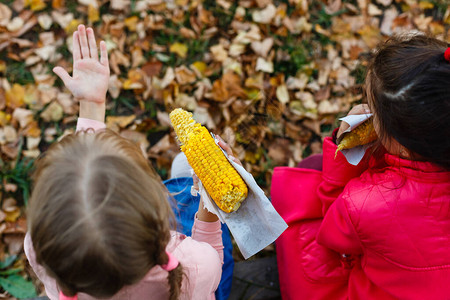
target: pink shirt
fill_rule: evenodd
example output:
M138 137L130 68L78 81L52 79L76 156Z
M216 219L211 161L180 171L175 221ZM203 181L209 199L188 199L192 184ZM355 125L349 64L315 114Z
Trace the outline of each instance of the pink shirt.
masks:
M188 280L183 280L182 287L182 295L180 299L215 299L214 293L218 286L221 278L223 259L223 251L222 234L220 221L212 222L204 222L195 218L194 224L192 228L192 237L188 237L172 230L171 239L166 249L174 255L179 261L182 266ZM167 299L169 295L169 288L167 278L168 272L164 270L159 266L155 266L148 272L140 282L134 285L125 287L110 299L116 300L135 299ZM43 266L39 265L36 260L36 255L32 243L31 236L27 233L25 237L24 245L25 253L33 269L38 277L44 285L48 297L52 300L58 300L59 290L55 280L47 274ZM105 123L87 119L79 118L76 131L90 128L97 130L105 128ZM81 293L77 296L81 300L96 299L86 294Z

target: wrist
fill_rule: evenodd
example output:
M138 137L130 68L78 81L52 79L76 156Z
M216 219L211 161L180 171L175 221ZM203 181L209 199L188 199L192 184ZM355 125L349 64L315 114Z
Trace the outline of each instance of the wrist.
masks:
M197 216L198 220L206 222L216 222L218 219L217 215L214 214L210 212L205 208L204 207L202 199L199 204L199 208L197 214Z
M80 110L79 117L94 120L101 122L105 122L105 111L106 107L105 105L105 101L99 102L95 102L84 100L80 100Z

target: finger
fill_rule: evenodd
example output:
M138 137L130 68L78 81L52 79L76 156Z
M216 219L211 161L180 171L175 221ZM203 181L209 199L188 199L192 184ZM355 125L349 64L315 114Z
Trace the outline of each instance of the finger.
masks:
M109 67L108 56L106 44L104 41L101 41L100 44L100 51L101 55L100 58L100 63L105 66Z
M365 114L370 113L370 109L368 105L366 104L360 104L355 106L349 111L348 115Z
M79 36L78 31L75 31L73 34L73 50L72 48L73 56L73 60L74 62L80 59L81 59L81 52L79 40Z
M87 31L87 36L89 49L90 53L90 57L98 61L98 51L96 43L95 36L94 32L92 28L87 28L86 33Z
M231 148L221 137L216 135L217 139L218 137L219 142L220 143L218 143L221 148L229 155L233 155L233 152Z
M53 67L53 72L63 81L66 87L69 85L72 78L62 67L55 67L54 69Z
M234 162L240 165L241 166L243 166L240 160L235 157L231 155L229 155L229 158Z
M199 179L194 173L193 178L193 184L194 188L198 190L199 188L199 183L198 185L199 181Z
M80 45L82 58L85 59L90 57L89 48L86 33L86 29L84 25L79 25L78 28Z

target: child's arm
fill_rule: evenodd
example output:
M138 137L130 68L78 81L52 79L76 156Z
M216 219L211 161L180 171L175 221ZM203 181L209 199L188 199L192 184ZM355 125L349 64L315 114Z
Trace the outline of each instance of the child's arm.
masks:
M318 188L318 195L322 202L323 214L325 214L330 206L342 192L347 183L353 178L359 177L364 170L368 168L367 156L356 166L350 165L342 153L335 155L337 148L335 141L331 138L325 138L323 145L323 164L322 181ZM357 105L349 111L348 115L369 113L367 105ZM342 121L336 136L338 137L348 128L348 124Z
M109 67L106 45L104 41L100 41L100 60L98 56L98 51L94 34L92 28L87 28L83 25L79 25L78 30L73 33L73 73L71 77L62 67L55 67L53 70L61 79L77 100L80 101L80 118L94 120L100 122L104 122L105 116L105 108L106 94L108 87L110 70Z

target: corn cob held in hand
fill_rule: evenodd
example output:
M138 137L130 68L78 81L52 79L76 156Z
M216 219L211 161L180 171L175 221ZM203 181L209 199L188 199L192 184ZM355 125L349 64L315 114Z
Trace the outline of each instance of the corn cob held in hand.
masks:
M354 147L367 144L377 139L377 136L373 126L372 117L355 128L351 131L343 134L343 137L339 143L335 154L335 158L339 150L354 148Z
M214 201L220 209L228 213L237 210L240 206L241 202L247 197L248 189L245 183L239 174L229 162L206 128L194 120L191 113L180 108L173 110L170 114L171 121L181 145L181 149L185 154L189 163Z

